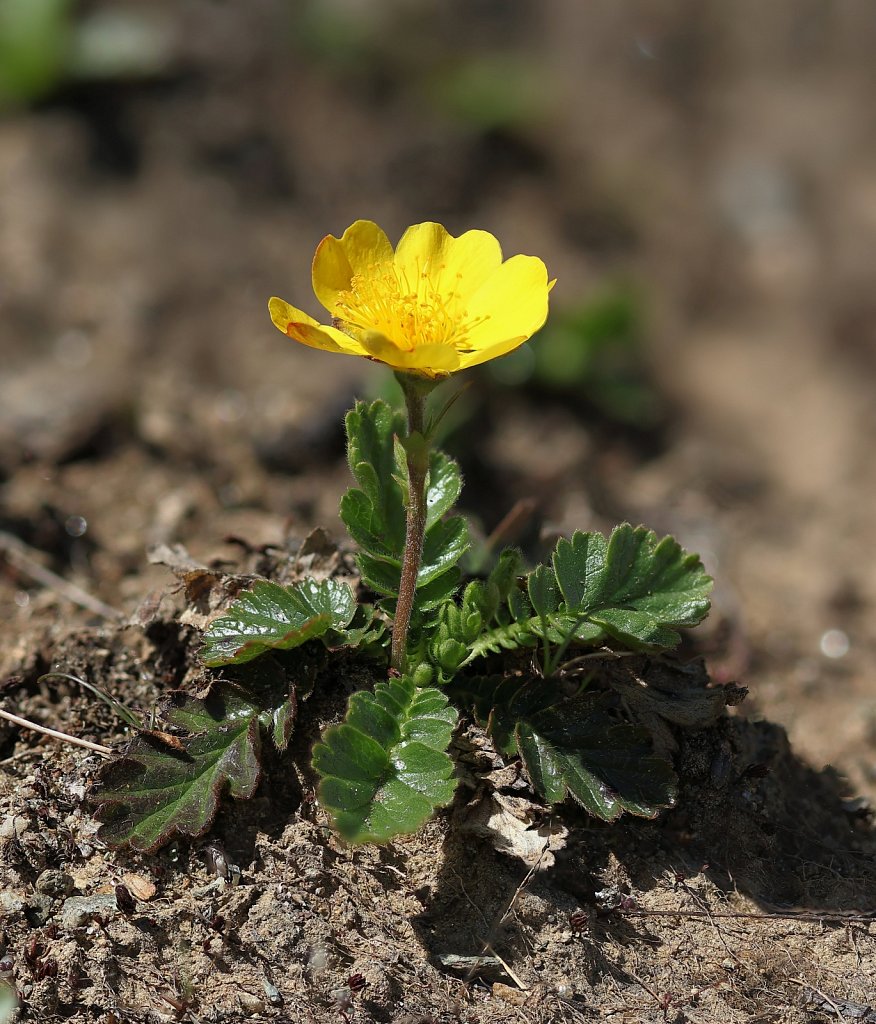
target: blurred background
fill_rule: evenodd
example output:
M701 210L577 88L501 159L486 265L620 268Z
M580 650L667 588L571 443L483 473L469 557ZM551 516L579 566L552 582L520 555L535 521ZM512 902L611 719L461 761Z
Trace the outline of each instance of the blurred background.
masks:
M111 605L130 613L169 577L145 559L149 544L182 542L197 559L235 559L229 535L253 544L293 545L318 524L342 538L336 502L347 484L340 417L354 398L391 393L389 375L367 362L315 353L284 340L267 319L266 300L275 293L317 314L308 269L316 242L361 217L375 219L395 239L409 223L440 219L454 234L475 226L497 234L507 253L538 254L557 278L549 324L530 345L479 372L458 404L446 441L467 472L463 506L484 536L507 529L534 559L556 533L641 521L701 552L718 580L714 613L699 645L718 679L738 678L753 689L747 712L778 718L816 766L832 761L858 787L876 794L876 689L873 685L876 497L876 8L867 0L662 0L248 0L0 0L0 537ZM38 635L87 619L0 552L0 613L10 626L0 647L0 671L13 673Z

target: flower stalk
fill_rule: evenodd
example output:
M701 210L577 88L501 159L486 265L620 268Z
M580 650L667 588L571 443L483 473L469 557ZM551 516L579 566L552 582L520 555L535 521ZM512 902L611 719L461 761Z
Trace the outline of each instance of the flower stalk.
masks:
M426 488L429 460L429 441L424 428L425 400L434 383L403 373L397 373L396 377L402 388L407 408L408 430L404 443L408 476L408 499L406 513L406 531L399 590L393 626L390 667L400 672L404 672L407 653L407 642L422 556L427 516Z

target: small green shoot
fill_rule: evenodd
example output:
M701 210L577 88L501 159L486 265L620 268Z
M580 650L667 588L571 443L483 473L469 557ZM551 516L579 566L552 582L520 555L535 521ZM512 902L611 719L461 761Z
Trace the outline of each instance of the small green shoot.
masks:
M69 673L59 672L50 672L39 677L38 683L47 682L54 679L63 679L75 683L91 693L108 706L111 711L121 720L134 729L140 730L145 727L143 722L137 714L104 690L96 685Z

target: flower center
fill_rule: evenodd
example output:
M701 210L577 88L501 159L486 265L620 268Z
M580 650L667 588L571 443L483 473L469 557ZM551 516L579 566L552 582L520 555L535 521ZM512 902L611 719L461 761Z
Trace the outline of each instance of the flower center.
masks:
M464 348L469 330L486 318L469 318L455 288L440 288L441 267L436 275L421 271L413 288L405 275L400 275L396 268L370 266L367 274L354 274L349 289L338 294L336 304L338 327L348 332L371 331L380 333L402 350L411 351L416 347L439 344L450 345L457 349Z

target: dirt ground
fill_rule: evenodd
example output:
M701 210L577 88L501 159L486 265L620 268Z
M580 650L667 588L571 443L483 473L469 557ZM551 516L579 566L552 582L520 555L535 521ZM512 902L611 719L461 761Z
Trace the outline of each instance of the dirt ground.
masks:
M315 525L344 542L336 502L348 483L340 421L351 400L386 387L381 368L293 347L269 324L265 300L275 293L308 307L310 258L317 240L362 216L378 220L392 236L421 219L493 230L508 251L542 255L557 280L553 308L568 310L612 283L631 282L643 297L644 372L662 412L646 424L621 424L576 395L532 383L511 389L489 372L477 376L467 396L470 420L453 444L467 477L462 508L491 531L520 498L538 498L530 554L556 534L640 521L700 552L717 581L713 613L684 654L704 657L713 681L739 680L751 696L712 730L679 734L676 764L684 783L678 807L655 821L605 826L563 806L570 839L552 867L535 872L465 831L462 797L418 835L379 849L344 849L314 805L306 753L323 720L341 710L345 680L324 679L322 700L302 721L289 755L271 762L256 800L225 808L209 837L143 857L102 848L87 800L100 757L0 724L0 970L20 991L22 1021L221 1021L540 1022L597 1020L699 1022L876 1020L876 840L869 800L876 797L876 721L873 530L876 501L876 300L875 20L867 3L630 3L306 4L293 16L281 1L152 3L172 41L165 68L145 81L69 83L38 105L0 120L0 560L0 691L5 709L100 743L121 746L126 736L106 707L71 681L38 682L50 669L87 679L141 710L197 675L195 630L178 622L184 603L172 572L146 558L153 545L182 543L199 562L257 572L264 546L286 565ZM506 62L503 85L531 75L534 109L504 121L461 113L435 85L483 59ZM39 579L34 560L99 601L89 610Z

